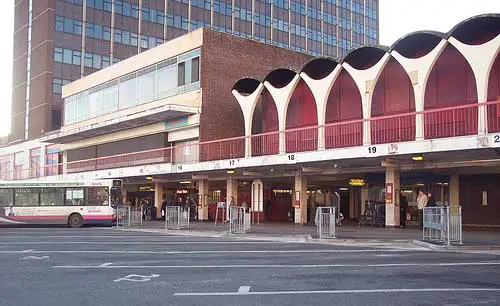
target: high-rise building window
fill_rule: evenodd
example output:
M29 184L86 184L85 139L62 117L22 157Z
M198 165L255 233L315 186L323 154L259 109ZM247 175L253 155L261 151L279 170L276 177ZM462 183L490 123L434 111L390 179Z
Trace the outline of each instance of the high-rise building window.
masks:
M142 103L164 98L199 88L200 72L200 49L197 49L143 69L139 71L109 82L105 84L94 87L86 91L65 98L64 105L64 124L69 124L114 111L130 107ZM90 53L86 53L86 57L91 55L95 64L94 54Z
M184 63L179 63L178 68L178 80L177 84L178 86L182 86L185 85L185 63L183 62Z
M54 61L57 62L63 62L63 49L61 48L56 47L54 50Z
M199 57L195 57L197 58L193 58L191 62L191 70L192 68L191 77L191 82L198 82L199 80Z

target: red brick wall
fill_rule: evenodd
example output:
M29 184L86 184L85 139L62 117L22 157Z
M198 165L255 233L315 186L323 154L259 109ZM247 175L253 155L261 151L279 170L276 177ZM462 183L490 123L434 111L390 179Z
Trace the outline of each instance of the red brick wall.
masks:
M246 39L210 30L204 30L201 63L201 83L203 99L202 112L200 119L200 140L203 141L219 139L244 135L244 123L243 114L236 100L231 92L234 84L240 79L246 77L252 77L261 80L271 71L277 68L288 68L298 72L306 62L311 59L311 56Z

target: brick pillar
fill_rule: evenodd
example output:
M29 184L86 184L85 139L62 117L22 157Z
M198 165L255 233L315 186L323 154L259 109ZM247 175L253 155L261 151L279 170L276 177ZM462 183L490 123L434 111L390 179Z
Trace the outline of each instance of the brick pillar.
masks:
M199 180L198 183L198 220L200 221L204 221L208 220L208 205L207 201L208 195L208 181L206 180Z
M390 227L399 226L400 224L399 189L400 191L400 176L399 169L395 167L387 167L386 170L386 216L385 225ZM392 195L389 199L387 195L390 191Z
M307 178L299 174L295 176L295 185L293 197L293 201L292 205L295 207L294 212L295 214L294 219L296 224L307 224L307 201L308 197L307 192ZM300 210L298 211L296 205L300 205ZM297 202L297 196L299 201Z

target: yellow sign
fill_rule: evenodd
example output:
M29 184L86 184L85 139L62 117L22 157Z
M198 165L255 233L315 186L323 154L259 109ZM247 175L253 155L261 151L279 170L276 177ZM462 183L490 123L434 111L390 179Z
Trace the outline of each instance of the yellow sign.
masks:
M364 186L366 183L364 179L350 179L349 184L352 186Z

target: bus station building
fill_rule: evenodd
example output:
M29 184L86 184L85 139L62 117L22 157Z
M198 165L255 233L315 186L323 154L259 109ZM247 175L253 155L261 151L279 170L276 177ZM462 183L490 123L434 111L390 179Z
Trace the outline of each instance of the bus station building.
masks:
M63 87L64 119L61 129L38 140L1 148L0 161L0 179L71 180L119 178L124 180L125 198L132 202L148 197L158 208L165 199L195 199L200 220L213 219L216 203L228 201L251 207L262 221L286 221L304 224L313 222L315 207L337 205L346 219L359 220L370 203L380 203L385 208L385 226L399 226L400 193L408 199L412 221L417 222L416 197L418 190L432 191L438 205L462 205L464 225L500 226L500 17L490 13L465 20L446 33L423 31L408 34L389 46L363 46L352 50L343 58L318 58L255 41L204 29L199 29L85 77Z

